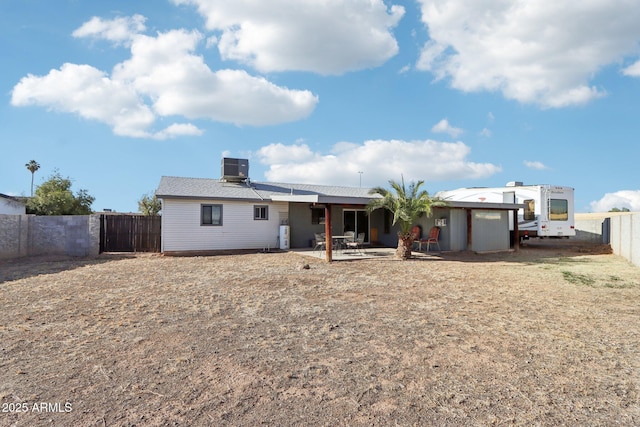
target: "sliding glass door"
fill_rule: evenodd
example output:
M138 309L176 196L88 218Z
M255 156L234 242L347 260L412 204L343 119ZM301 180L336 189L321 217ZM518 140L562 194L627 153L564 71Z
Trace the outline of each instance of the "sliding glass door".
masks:
M350 231L355 231L356 236L360 233L365 233L365 242L369 244L369 216L367 215L365 210L345 209L343 211L343 232Z

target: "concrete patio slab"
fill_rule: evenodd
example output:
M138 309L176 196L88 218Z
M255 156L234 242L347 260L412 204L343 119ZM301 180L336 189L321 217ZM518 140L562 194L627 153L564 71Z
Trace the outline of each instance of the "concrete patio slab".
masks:
M396 248L374 247L376 248L367 248L363 251L333 251L332 254L333 261L347 261L367 259L374 259L387 258L394 259L396 250ZM303 255L312 257L323 260L327 257L324 250L314 250L310 249L293 249L290 251ZM431 257L441 255L437 253L427 253L414 251L411 255L415 258Z

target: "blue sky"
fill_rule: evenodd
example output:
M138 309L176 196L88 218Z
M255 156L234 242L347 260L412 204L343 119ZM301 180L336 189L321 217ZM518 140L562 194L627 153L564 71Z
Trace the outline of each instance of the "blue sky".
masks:
M248 158L251 180L372 187L386 185L389 179L424 180L430 193L470 186L503 186L507 181L574 186L577 212L606 211L615 206L640 211L640 185L637 164L640 152L640 9L635 1L542 1L388 0L168 0L140 1L54 0L7 0L0 2L0 39L2 99L0 106L0 193L28 196L32 177L24 165L33 158L42 166L35 176L36 186L56 170L73 179L73 190L85 189L96 198L93 210L136 211L139 198L155 190L162 175L219 178L222 156Z

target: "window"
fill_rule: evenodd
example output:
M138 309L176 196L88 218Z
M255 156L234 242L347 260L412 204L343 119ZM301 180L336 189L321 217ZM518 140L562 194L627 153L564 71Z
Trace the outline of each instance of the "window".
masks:
M523 201L525 206L524 211L524 215L523 219L527 221L535 220L535 201L532 199L528 199Z
M549 219L552 221L568 221L568 201L563 199L550 199L550 206Z
M311 208L311 223L316 225L319 224L324 224L325 222L325 215L324 217L325 209L323 208Z
M222 226L222 205L201 205L201 225L205 225Z
M268 206L266 205L254 205L254 220L268 220Z

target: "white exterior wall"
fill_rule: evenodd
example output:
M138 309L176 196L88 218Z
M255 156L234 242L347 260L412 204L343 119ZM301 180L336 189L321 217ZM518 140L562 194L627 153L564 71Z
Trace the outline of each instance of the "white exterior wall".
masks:
M288 219L288 202L255 202L208 200L198 200L164 199L162 207L162 252L183 251L195 251L249 249L277 248L279 229L282 220ZM222 226L201 225L201 208L202 204L221 204L223 208ZM265 205L269 206L268 220L254 220L254 205Z
M472 210L472 250L478 252L505 251L509 250L510 246L510 237L508 228L509 216L509 211L485 210Z
M450 209L450 219L447 225L447 230L450 234L449 250L454 251L463 251L467 249L467 211L463 209Z
M610 244L614 254L619 255L625 258L635 265L640 266L640 214L636 213L611 217L611 242Z
M22 203L7 199L3 197L0 197L0 214L11 215L25 215L26 209L25 205Z

